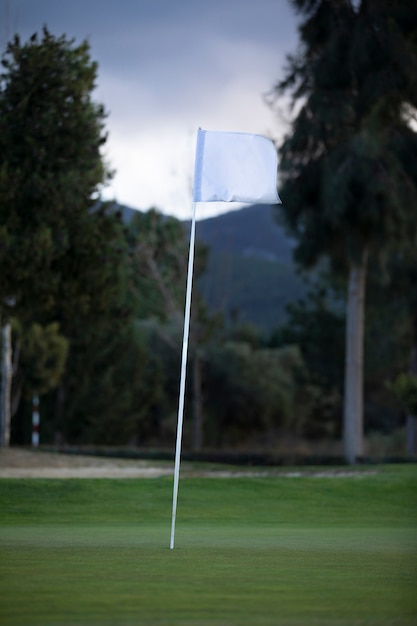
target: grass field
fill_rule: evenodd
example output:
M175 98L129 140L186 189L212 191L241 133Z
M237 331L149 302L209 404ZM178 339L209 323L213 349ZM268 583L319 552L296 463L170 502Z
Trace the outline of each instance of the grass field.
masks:
M0 622L1 626L158 625L226 626L253 624L257 626L363 626L368 625L413 626L417 625L417 469L416 465L363 467L354 477L274 476L259 478L185 478L180 481L175 550L169 550L172 489L171 478L116 480L0 479Z

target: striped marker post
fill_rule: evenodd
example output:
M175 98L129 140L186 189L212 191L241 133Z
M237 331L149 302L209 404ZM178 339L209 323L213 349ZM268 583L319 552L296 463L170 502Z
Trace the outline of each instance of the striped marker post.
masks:
M33 396L32 426L32 446L36 448L39 444L39 426L40 422L39 407L39 397L36 393Z

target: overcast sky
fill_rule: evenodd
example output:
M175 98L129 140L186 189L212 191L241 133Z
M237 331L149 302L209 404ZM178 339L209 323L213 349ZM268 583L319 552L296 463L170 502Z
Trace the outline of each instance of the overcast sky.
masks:
M87 37L91 46L91 57L99 63L97 91L93 94L108 110L107 128L109 135L105 156L117 173L105 195L139 210L155 206L163 212L187 219L190 215L196 129L254 132L278 139L282 136L283 127L277 116L265 103L264 96L282 75L286 54L294 52L297 45L296 16L287 0L55 0L0 0L1 50L15 31L25 40L45 24L54 35L65 34L79 42ZM234 207L229 204L206 204L199 207L199 219Z

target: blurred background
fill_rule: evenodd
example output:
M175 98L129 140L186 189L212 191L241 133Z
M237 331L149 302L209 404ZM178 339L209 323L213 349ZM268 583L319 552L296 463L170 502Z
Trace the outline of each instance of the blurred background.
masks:
M113 448L174 453L189 239L195 133L197 128L261 133L273 139L278 150L280 206L209 203L198 205L197 242L184 426L184 449L195 454L227 452L324 459L415 458L417 401L416 322L417 150L415 116L417 102L416 3L398 6L385 0L353 2L243 0L205 5L193 2L71 2L2 0L1 9L3 63L0 96L0 311L2 331L1 444Z

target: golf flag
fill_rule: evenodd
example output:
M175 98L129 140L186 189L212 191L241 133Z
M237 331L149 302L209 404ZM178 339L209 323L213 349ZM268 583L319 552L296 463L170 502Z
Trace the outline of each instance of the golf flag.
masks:
M236 132L209 131L198 129L195 163L193 202L231 202L277 204L281 203L277 190L277 176L278 162L276 149L272 141L260 135Z
M197 137L194 177L193 202L187 281L180 382L175 460L170 550L174 548L176 515L178 494L182 433L184 409L186 372L190 318L195 240L196 202L229 202L281 204L277 191L277 154L273 142L261 135L241 133L198 130Z

